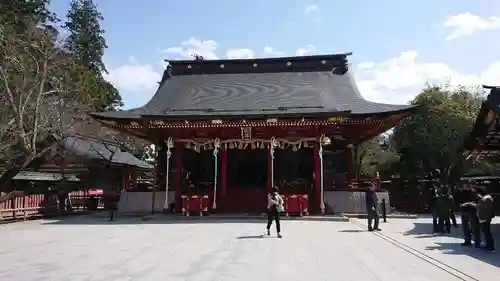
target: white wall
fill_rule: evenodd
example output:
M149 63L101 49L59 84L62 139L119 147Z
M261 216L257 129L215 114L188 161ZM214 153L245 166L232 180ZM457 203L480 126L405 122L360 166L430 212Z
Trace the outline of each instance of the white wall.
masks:
M327 213L342 213L359 214L366 213L365 192L337 191L325 191L325 203L328 206ZM118 207L118 212L123 213L146 213L151 212L153 192L129 192L123 191L120 200ZM164 207L165 193L164 191L155 193L155 212L162 212ZM388 214L391 211L388 192L378 192L379 198L386 200L386 208ZM175 202L175 191L168 191L168 204Z
M118 213L142 213L151 212L152 208L153 192L129 192L123 191L121 194L120 201L118 205ZM154 206L155 212L162 212L164 208L165 196L165 191L160 192L156 192ZM168 204L175 202L175 191L168 191Z
M350 191L325 191L325 198L324 196L325 204L328 206L327 211L329 210L334 213L348 213L353 214L366 213L365 192L359 191L352 192ZM386 199L386 208L388 214L390 211L389 196L388 192L378 192L379 200Z

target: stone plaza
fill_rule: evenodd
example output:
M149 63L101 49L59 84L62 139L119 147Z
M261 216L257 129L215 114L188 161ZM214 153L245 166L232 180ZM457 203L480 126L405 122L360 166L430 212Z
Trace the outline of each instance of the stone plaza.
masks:
M353 219L347 222L333 221L282 220L284 238L278 239L274 233L270 236L263 236L266 222L246 219L174 220L160 217L145 221L140 218L120 218L112 223L101 217L80 216L63 220L42 220L8 224L0 226L0 280L18 281L41 280L69 280L73 281L126 280L213 281L234 280L326 280L337 281L406 280L431 281L472 280L491 281L500 279L500 253L487 253L471 248L461 248L460 229L453 229L452 235L438 236L429 234L431 227L429 218L411 219L391 219L381 225L383 232L373 233L365 231L365 220Z

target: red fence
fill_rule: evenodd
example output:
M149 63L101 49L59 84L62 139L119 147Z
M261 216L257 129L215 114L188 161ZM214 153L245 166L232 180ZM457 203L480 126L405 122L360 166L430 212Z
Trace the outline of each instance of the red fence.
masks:
M56 215L60 213L58 206L58 195L32 194L14 198L0 204L0 220L19 219L25 219L47 215ZM81 212L86 210L86 202L90 195L83 191L70 192L66 205L70 206L71 212ZM103 208L104 204L102 196L96 196L98 208Z

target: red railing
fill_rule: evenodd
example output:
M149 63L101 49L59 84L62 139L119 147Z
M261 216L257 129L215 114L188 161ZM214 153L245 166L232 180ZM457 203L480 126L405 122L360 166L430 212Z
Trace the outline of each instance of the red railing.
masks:
M25 219L47 215L57 215L62 210L58 210L58 200L57 195L32 194L13 198L0 204L0 220L19 219ZM86 203L90 195L84 191L76 191L70 193L68 197L69 200L67 204L71 207L71 212L79 212L86 211ZM101 210L104 206L104 201L102 196L95 196L97 203L97 208Z

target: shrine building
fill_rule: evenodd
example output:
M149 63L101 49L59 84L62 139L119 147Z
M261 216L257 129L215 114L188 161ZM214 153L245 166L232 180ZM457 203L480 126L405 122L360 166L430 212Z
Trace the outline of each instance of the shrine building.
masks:
M364 199L359 203L361 190L357 188L356 161L359 145L396 125L410 114L413 107L406 105L395 105L370 102L363 98L350 71L347 59L350 54L253 59L217 60L184 60L170 61L154 96L145 106L128 110L96 113L91 115L103 124L127 134L150 140L157 147L156 192L152 199L155 210L168 209L177 212L194 210L191 202L200 202L202 210L212 212L239 213L260 213L266 210L266 195L276 185L287 199L287 209L306 213L364 211Z

